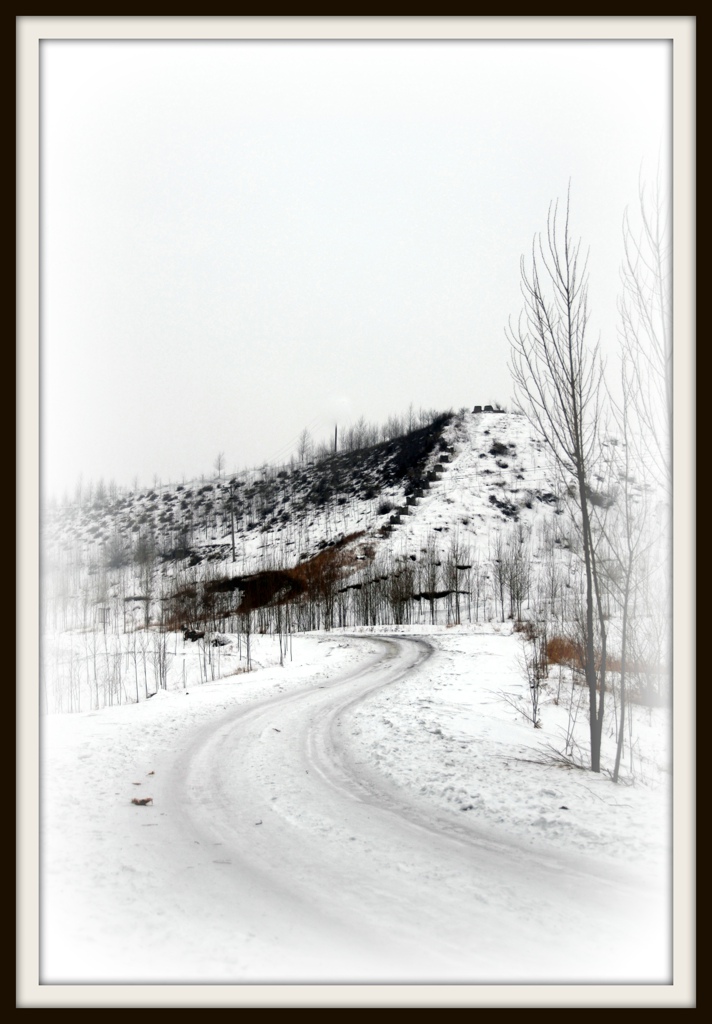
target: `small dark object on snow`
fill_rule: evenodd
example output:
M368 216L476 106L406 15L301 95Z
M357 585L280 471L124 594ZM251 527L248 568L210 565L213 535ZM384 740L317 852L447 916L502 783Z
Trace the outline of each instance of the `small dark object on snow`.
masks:
M147 775L150 776L155 774L155 771L151 770L153 771L148 772Z
M273 727L273 729L274 731L281 732L281 730L275 727Z
M258 820L260 821L255 822L255 825L260 825L262 824L262 820Z
M569 808L565 805L561 805L559 809L561 809L568 810Z
M191 629L184 629L184 641L191 640L191 642L196 642L196 641L205 637L205 631L198 631Z
M145 806L153 803L153 799L150 797L145 798L133 798L131 802L132 804L140 806Z

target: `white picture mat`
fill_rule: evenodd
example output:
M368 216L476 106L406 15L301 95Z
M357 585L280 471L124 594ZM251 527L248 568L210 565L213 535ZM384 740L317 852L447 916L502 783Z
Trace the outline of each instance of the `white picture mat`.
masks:
M19 127L18 132L18 486L18 865L18 1006L262 1006L623 1006L691 1006L694 992L694 774L694 516L693 512L694 406L694 130L695 18L470 18L446 17L329 18L27 17L17 18ZM38 616L39 543L39 220L38 197L39 153L39 46L41 39L107 39L392 38L425 39L453 38L592 39L670 38L673 42L674 323L675 350L674 497L674 983L670 987L460 986L42 986L38 984L39 857L38 816L39 627Z

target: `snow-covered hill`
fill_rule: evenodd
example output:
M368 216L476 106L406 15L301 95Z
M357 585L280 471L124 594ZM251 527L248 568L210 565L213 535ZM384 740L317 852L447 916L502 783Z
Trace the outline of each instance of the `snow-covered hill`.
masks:
M428 551L442 561L450 551L460 564L492 558L498 539L520 523L527 537L545 529L556 532L562 497L541 442L533 440L528 422L521 416L503 413L449 415L404 437L357 451L336 454L315 464L274 467L201 483L181 484L120 496L96 495L92 503L46 510L43 539L46 599L64 603L63 624L89 626L107 600L153 597L161 588L156 584L192 571L192 581L226 575L248 575L266 569L290 569L346 539L353 557L340 573L357 581L359 567L375 557L417 561ZM101 580L100 592L92 602L90 576ZM567 544L563 529L556 535L560 544ZM154 604L149 619L160 614Z
M168 685L165 635L186 630L186 639L230 637L255 632L289 633L320 628L526 620L545 614L562 622L575 620L583 581L577 534L567 507L571 482L555 472L550 454L524 417L502 411L442 415L410 433L364 448L332 454L317 461L248 471L234 476L115 496L99 491L91 502L47 509L43 519L43 589L45 644L45 704L48 710L77 710L79 696L69 697L83 670L85 691L102 674L104 698L96 685L91 700L98 705L129 700L124 680L128 647L149 646L145 630L155 626L165 639L153 639L151 658L143 651L144 695ZM619 481L598 475L596 498L603 506L614 499ZM610 651L615 651L616 621L612 621Z

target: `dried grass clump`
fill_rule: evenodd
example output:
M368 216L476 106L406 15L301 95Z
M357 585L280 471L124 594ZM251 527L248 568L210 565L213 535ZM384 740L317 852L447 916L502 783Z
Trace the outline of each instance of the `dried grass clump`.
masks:
M547 659L550 664L559 664L579 669L584 669L584 660L583 653L579 644L566 637L558 636L553 636L548 640L546 650Z

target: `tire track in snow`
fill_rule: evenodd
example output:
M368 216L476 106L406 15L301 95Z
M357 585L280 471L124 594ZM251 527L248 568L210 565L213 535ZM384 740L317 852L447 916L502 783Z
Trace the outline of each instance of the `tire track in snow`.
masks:
M278 695L238 709L200 731L188 749L178 758L170 792L164 796L183 845L219 850L219 857L201 863L200 901L225 901L228 892L236 911L237 946L247 934L260 936L283 951L260 968L256 980L389 980L400 956L382 945L381 911L369 920L354 912L365 895L381 909L388 891L361 865L354 874L353 804L362 802L360 795L346 800L357 783L345 776L336 783L313 752L325 727L342 705L398 680L430 652L425 643L410 644L379 639L359 667L316 687Z
M583 875L480 837L443 814L435 815L366 766L354 763L348 740L348 712L377 691L403 679L434 652L421 639L368 636L371 651L359 667L329 682L241 707L201 731L178 760L168 797L177 850L189 851L194 862L185 914L196 916L203 962L213 963L222 980L329 982L470 982L579 981L585 948L587 901L578 902ZM590 980L612 978L617 964L607 962L598 937ZM561 965L575 937L579 956ZM565 913L561 910L561 888L572 896Z

